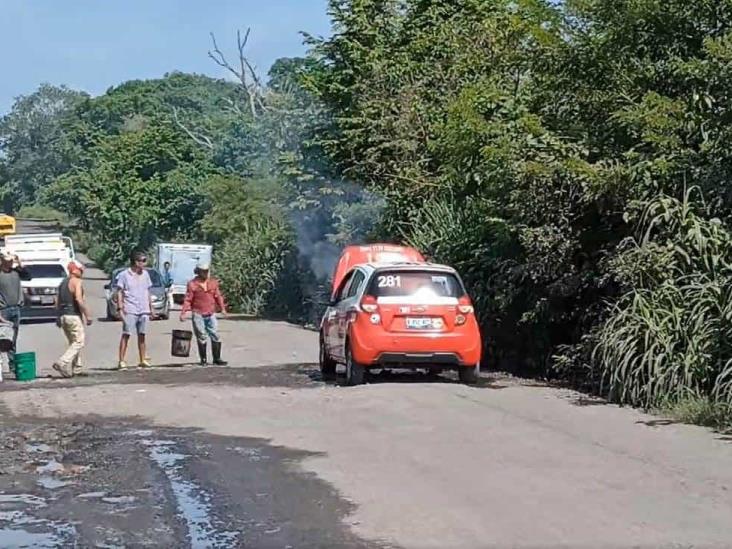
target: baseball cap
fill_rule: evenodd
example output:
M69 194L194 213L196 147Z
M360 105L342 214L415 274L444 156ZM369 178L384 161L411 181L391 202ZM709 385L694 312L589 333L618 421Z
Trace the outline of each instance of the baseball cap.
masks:
M84 271L84 265L80 262L76 260L73 260L68 263L67 268L68 271L71 272L75 271L82 272Z
M202 261L199 261L196 268L199 270L210 270L210 264L206 261Z
M8 250L6 248L2 248L1 250L0 248L0 258L5 261L11 261L14 259L14 255Z

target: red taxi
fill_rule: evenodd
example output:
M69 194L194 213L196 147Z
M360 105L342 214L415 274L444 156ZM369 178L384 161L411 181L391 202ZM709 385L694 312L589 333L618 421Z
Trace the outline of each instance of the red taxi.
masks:
M337 363L346 365L346 381L350 386L363 383L367 369L401 368L437 370L456 369L462 382L474 383L478 380L482 345L480 334L472 303L457 272L449 266L428 263L415 249L386 245L348 247L343 253L336 269L331 300L322 320L320 332L320 367L324 376L334 376Z

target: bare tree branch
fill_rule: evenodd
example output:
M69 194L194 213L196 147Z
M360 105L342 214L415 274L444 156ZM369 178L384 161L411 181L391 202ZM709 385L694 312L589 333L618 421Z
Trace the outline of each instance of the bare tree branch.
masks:
M195 133L188 128L179 120L177 107L173 107L173 114L174 120L177 126L183 130L192 140L198 144L211 150L215 149L213 143L209 137L204 135L200 133Z
M242 90L246 96L252 118L256 118L261 111L265 111L268 107L264 99L264 87L256 71L256 67L249 61L245 54L245 50L250 36L251 28L247 28L242 38L241 31L237 30L237 46L239 59L238 68L236 68L228 61L216 42L215 35L210 33L212 41L213 49L208 52L208 56L217 64L235 76L239 83Z

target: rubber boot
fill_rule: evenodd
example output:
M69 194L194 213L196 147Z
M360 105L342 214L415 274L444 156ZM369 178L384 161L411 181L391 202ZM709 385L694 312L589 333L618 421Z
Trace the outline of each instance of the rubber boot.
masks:
M228 364L228 362L221 359L221 349L222 345L221 342L212 342L213 364L223 366Z
M207 344L206 342L200 343L202 342L198 342L198 350L200 361L200 365L202 366L206 366L208 362L207 361Z

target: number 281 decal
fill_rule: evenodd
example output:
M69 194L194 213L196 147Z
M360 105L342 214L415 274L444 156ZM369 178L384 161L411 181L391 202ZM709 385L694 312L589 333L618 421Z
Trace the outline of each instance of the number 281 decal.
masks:
M378 280L378 287L381 288L395 288L393 287L401 288L401 277L397 275L389 275L387 276L379 276L377 280Z

